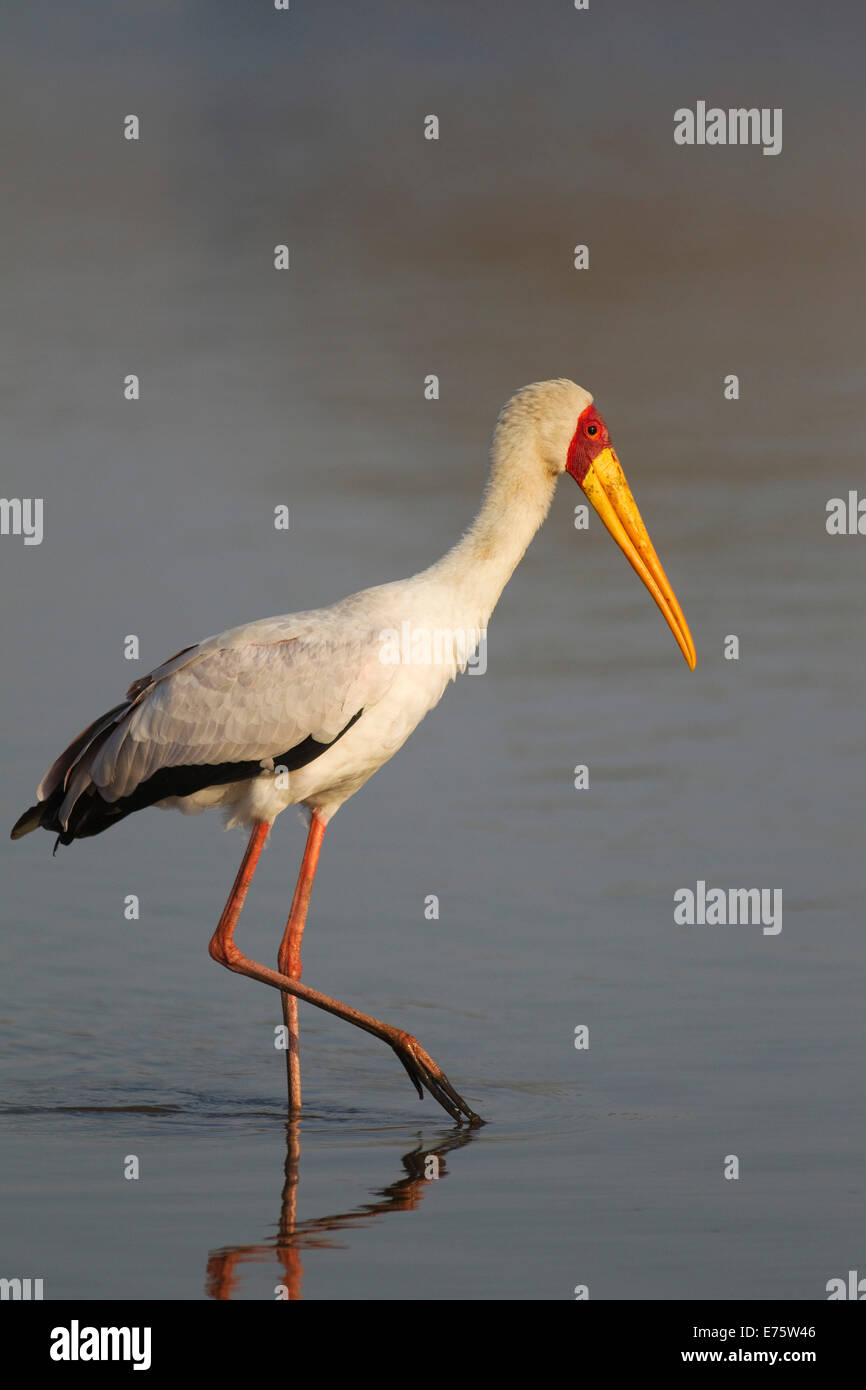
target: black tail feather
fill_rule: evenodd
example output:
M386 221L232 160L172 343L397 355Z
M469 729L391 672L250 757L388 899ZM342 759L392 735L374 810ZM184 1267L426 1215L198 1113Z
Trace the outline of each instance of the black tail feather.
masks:
M47 804L45 801L31 807L21 815L15 824L11 832L11 839L16 840L39 828L43 823L42 816Z
M60 824L60 811L66 797L66 779L57 785L45 799L23 813L12 829L11 838L18 839L40 827L57 834L57 843L68 845L77 839L91 837L109 828L133 812L166 799L186 797L207 787L221 786L258 777L262 772L262 760L252 759L213 765L178 765L160 768L128 795L113 801L105 800L92 782L84 787L68 812L66 825ZM291 772L308 765L335 743L356 723L363 713L362 707L329 743L322 743L309 736L291 749L270 760ZM86 751L92 756L111 733L112 725L106 725L87 744Z

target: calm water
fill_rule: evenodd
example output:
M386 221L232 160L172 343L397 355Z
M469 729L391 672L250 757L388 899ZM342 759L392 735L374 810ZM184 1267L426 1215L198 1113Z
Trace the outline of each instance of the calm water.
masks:
M846 34L789 5L671 10L670 24L638 4L586 15L495 5L389 6L254 18L228 7L137 5L135 17L13 18L2 256L7 358L2 373L5 495L45 498L43 545L1 537L3 824L11 825L59 748L149 667L188 642L241 620L313 606L426 565L453 542L477 505L495 410L523 381L568 374L594 392L699 649L691 676L655 608L599 525L575 532L569 480L490 624L487 675L461 678L396 759L338 815L327 837L303 952L307 982L415 1032L489 1124L469 1135L416 1096L387 1048L302 1005L305 1114L287 1131L275 993L216 968L205 950L244 845L217 820L147 812L51 858L48 836L3 842L2 1276L44 1277L47 1298L273 1298L276 1284L308 1299L567 1299L584 1283L593 1298L823 1298L826 1280L863 1266L863 538L825 535L825 501L862 485L861 336L851 286L862 251L861 92ZM672 109L700 97L785 108L784 152L676 150ZM276 824L238 934L253 957L274 960L304 840L292 811ZM783 928L675 925L672 895L701 879L714 886L783 889ZM142 114L139 145L119 139L119 112ZM293 252L288 276L270 270L271 247L285 239ZM591 243L591 272L570 268L574 242ZM419 138L426 112L441 114L439 144ZM141 373L142 400L121 400L125 373ZM721 380L738 372L742 399L723 401ZM426 373L441 375L441 400L422 400ZM140 637L141 663L123 660L126 635ZM271 526L280 502L292 508L288 534ZM573 789L576 764L590 766L590 789ZM126 895L139 895L140 921L124 920ZM740 637L740 660L723 659L727 635ZM740 1180L724 1180L726 1155L739 1157ZM589 1026L589 1050L574 1049L575 1026ZM440 897L439 921L424 919L427 895ZM750 44L734 41L748 11Z

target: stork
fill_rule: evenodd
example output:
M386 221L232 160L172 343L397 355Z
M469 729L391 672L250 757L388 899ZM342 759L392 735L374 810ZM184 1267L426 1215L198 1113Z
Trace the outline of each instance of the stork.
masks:
M651 543L602 418L589 393L568 379L526 385L503 406L494 431L487 484L477 517L456 545L439 562L409 578L361 591L327 608L250 622L186 647L131 685L124 700L87 727L57 758L38 787L37 802L20 817L11 833L15 840L42 826L63 845L103 832L134 812L152 804L192 813L220 807L228 825L250 829L244 857L208 949L218 964L281 991L290 1111L297 1111L301 1101L297 1008L299 998L371 1033L392 1047L423 1100L425 1088L455 1121L481 1121L414 1036L325 995L301 981L301 943L324 830L340 807L395 754L472 656L503 589L546 516L560 475L570 473L651 594L692 670L697 659L687 623ZM235 930L259 857L276 817L290 805L300 805L309 816L307 842L275 970L247 957L235 941ZM393 660L392 632L437 633L436 658Z

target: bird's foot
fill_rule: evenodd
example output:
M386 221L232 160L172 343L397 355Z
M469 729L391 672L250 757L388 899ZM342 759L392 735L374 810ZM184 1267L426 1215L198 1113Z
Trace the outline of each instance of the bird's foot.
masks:
M396 1029L394 1035L389 1042L410 1078L419 1095L423 1099L424 1087L457 1123L463 1123L464 1117L472 1128L484 1124L482 1118L474 1112L452 1086L444 1072L412 1035Z

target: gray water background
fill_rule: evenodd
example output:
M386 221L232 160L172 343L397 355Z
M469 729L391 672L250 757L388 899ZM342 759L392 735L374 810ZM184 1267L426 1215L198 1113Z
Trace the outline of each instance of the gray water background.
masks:
M418 1103L394 1057L372 1039L302 1006L304 1079L292 1292L308 1298L566 1299L583 1283L595 1299L823 1298L826 1280L863 1266L863 537L827 537L826 500L863 485L862 362L863 127L857 5L510 5L481 4L293 6L287 16L243 5L30 6L4 18L2 494L45 498L43 545L1 538L3 823L11 826L59 749L149 667L198 637L254 617L312 607L427 565L454 541L478 504L491 425L504 398L526 381L568 374L594 393L698 645L699 669L690 675L656 609L598 523L575 532L569 480L490 623L487 675L460 679L403 750L337 817L327 835L303 953L306 981L415 1032L489 1124L460 1146L434 1102ZM244 845L218 821L148 811L51 859L48 836L3 842L0 1275L44 1278L46 1297L204 1298L217 1252L237 1252L232 1297L273 1298L287 1139L274 992L217 969L205 951ZM292 810L278 821L249 898L238 937L256 959L273 962L302 848L304 830ZM784 108L784 150L676 148L672 111L697 101ZM676 926L672 894L697 882L784 890L784 928ZM142 401L123 402L122 378L140 372ZM142 116L140 143L120 138L127 112ZM291 271L273 272L272 246L290 244ZM591 270L572 270L571 247L589 243ZM427 113L440 114L440 142L422 140ZM441 375L441 400L422 399L429 372ZM290 532L272 528L277 504L291 506ZM740 375L740 401L722 399L728 372ZM128 633L140 637L141 662L122 659ZM572 788L575 764L589 764L590 790ZM723 659L726 635L740 636L740 661ZM140 922L123 919L129 893L140 895ZM589 1051L572 1046L577 1024L590 1026ZM140 1181L122 1178L128 1154L140 1158ZM424 897L436 893L441 917L425 921ZM440 1149L440 1179L417 1177Z

